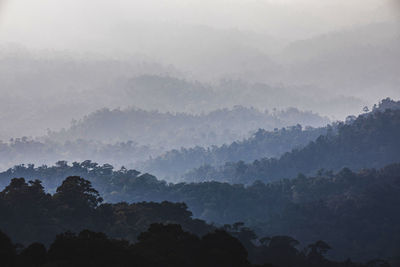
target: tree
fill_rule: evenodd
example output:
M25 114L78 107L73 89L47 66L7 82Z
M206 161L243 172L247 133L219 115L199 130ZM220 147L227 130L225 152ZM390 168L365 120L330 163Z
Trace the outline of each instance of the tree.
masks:
M65 179L60 187L57 188L56 192L53 197L57 201L62 204L74 209L82 209L86 208L93 209L97 207L103 200L100 196L99 192L92 187L91 182L84 179L78 176L70 176Z

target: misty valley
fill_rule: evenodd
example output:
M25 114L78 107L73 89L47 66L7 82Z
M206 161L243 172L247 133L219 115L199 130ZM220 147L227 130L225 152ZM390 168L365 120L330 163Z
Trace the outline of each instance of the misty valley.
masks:
M400 267L400 4L395 0L259 0L175 0L171 1L151 0L58 0L0 0L0 183L0 267L346 267Z

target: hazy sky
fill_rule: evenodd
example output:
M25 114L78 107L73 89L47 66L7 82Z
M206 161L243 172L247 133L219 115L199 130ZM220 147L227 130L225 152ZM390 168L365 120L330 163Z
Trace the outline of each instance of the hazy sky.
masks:
M155 24L162 23L198 25L204 25L219 28L245 30L273 36L278 39L286 39L290 40L306 38L313 35L346 27L389 19L397 15L398 9L394 3L398 0L244 0L116 0L3 0L0 16L0 42L14 42L37 48L61 48L88 49L83 44L89 46L107 37L112 29L121 25L145 25L150 22Z

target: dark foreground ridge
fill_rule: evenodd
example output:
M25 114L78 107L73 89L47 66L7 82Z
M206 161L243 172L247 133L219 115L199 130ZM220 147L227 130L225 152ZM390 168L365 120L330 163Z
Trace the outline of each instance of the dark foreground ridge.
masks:
M324 241L318 241L301 250L297 249L298 241L286 236L277 236L270 238L261 238L257 246L253 245L250 256L242 243L230 233L224 230L218 229L201 237L188 232L184 231L180 225L172 224L167 225L159 224L151 224L148 230L140 234L137 242L133 244L125 240L108 238L104 233L85 230L81 231L78 235L71 232L67 232L57 235L53 243L47 248L43 244L35 242L26 247L19 244L13 244L7 235L0 231L0 264L4 267L73 266L80 267L97 266L137 266L160 267L164 266L223 267L254 267L258 266L269 267L287 267L291 266L308 267L390 267L387 262L380 260L372 260L365 264L355 263L348 259L344 262L337 262L326 259L323 255L331 248ZM243 238L253 232L243 228L235 234ZM259 264L253 264L249 262L249 256Z
M256 231L258 236L284 235L291 236L303 244L308 244L322 239L335 248L327 253L332 259L341 260L350 257L355 260L364 262L372 258L381 258L396 262L396 256L400 255L400 215L397 211L400 204L400 164L393 164L379 170L371 169L355 173L348 169L344 169L337 173L321 170L314 176L299 175L293 179L286 179L267 184L257 182L250 186L237 185L215 182L183 184L168 184L148 174L140 175L136 171L123 169L118 171L89 162L75 163L71 166L63 164L51 167L18 166L2 174L3 179L11 176L18 177L40 178L52 185L57 182L62 185L52 189L53 195L47 194L39 181L26 182L25 179L13 179L0 194L0 228L12 237L16 242L26 244L36 241L51 243L56 234L69 230L77 233L84 229L89 229L102 232L113 238L124 238L135 241L137 236L148 228L150 223L173 223L182 225L183 229L200 235L208 232L210 228L203 220L221 225L242 222ZM75 175L89 178L101 188L100 194L89 191L88 182L76 176L63 181L61 175ZM100 195L105 198L107 204L100 204Z
M248 260L248 253L239 240L223 230L216 230L201 237L182 230L181 226L173 224L168 225L152 224L148 230L140 234L136 243L132 244L125 240L110 239L103 233L84 230L77 235L69 232L58 235L48 249L42 243L33 243L25 248L15 244L4 234L0 231L0 263L2 267L35 266L108 266L144 266L153 267L160 266L227 267L243 267L260 266L269 267L278 266L321 267L325 266L334 267L389 267L389 263L379 260L373 260L365 264L354 263L349 260L342 262L336 262L327 260L324 255L330 247L323 240L310 245L302 251L296 249L296 240L283 236L262 239L260 244L254 252L259 257L258 261L272 263L264 263L259 265L251 264Z
M299 242L288 236L276 236L259 238L252 230L239 223L217 227L193 218L191 213L183 203L135 203L101 204L103 200L90 182L80 177L73 176L67 178L53 195L46 194L39 180L27 182L22 178L15 178L0 194L0 213L2 214L0 240L0 266L148 266L258 266L283 266L389 266L386 262L378 260L370 261L366 264L353 263L349 260L342 262L328 260L324 255L330 250L330 245L320 240L303 248L299 248ZM16 244L6 235L10 235ZM79 232L78 236L72 232Z

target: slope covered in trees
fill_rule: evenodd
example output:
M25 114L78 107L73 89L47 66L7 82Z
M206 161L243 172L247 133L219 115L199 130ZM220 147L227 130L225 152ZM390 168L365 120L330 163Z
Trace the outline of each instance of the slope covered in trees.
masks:
M242 161L247 162L266 157L277 157L295 148L301 148L318 137L327 133L329 127L318 128L304 127L297 125L271 131L260 129L252 133L250 137L232 143L219 146L215 145L203 147L199 146L171 150L164 153L165 149L158 147L144 145L133 141L125 141L108 143L106 142L83 139L73 139L65 141L55 141L50 138L34 139L25 137L12 139L7 142L0 141L0 169L6 169L20 163L30 163L38 165L51 164L58 160L77 161L82 161L89 159L99 163L109 163L115 166L135 167L152 173L161 178L168 177L170 181L178 181L181 175L186 172L203 165L217 166L229 162ZM383 111L388 108L393 109L399 108L399 103L389 99L385 99L377 106L371 112ZM347 122L354 121L357 117L349 116ZM290 123L295 122L297 118L295 114ZM330 127L336 130L336 122ZM285 116L290 114L289 109ZM231 135L228 139L234 138ZM224 116L220 116L222 121Z
M47 139L64 142L70 140L82 139L109 142L125 141L130 140L142 145L150 145L157 148L172 149L181 147L220 145L247 137L249 132L260 128L269 129L279 128L299 123L308 126L320 126L327 123L328 119L311 112L306 112L293 108L285 110L272 112L263 112L256 109L237 106L231 109L220 109L207 113L197 115L185 113L165 113L135 109L101 109L72 124L69 129L57 132L49 132Z
M286 235L277 235L260 238L242 223L226 224L218 229L200 220L191 218L191 212L187 210L185 204L165 202L159 203L134 203L102 204L102 199L97 191L92 187L90 182L78 176L66 177L53 196L45 193L39 180L26 182L23 178L15 178L0 194L0 212L2 216L0 229L19 242L18 251L7 236L0 231L0 266L41 266L46 263L59 264L63 266L124 266L128 264L136 264L140 266L220 266L252 266L249 262L282 267L299 266L388 266L384 261L371 261L367 265L355 264L348 260L344 262L335 262L325 259L324 254L332 248L322 240L315 241L303 249L299 248L299 241ZM103 231L114 239L109 239L106 235L97 231ZM36 241L49 245L49 249ZM70 231L81 232L76 235ZM347 241L350 246L355 242ZM137 243L131 244L128 241Z
M214 151L218 144L228 143L248 137L252 132L261 127L269 129L293 124L297 121L313 125L324 125L328 120L310 112L304 112L294 109L290 109L281 112L269 113L241 107L237 107L231 110L218 110L211 113L196 116L188 114L168 114L138 110L103 110L90 115L67 130L59 132L50 132L48 136L40 138L14 138L6 142L0 141L0 169L6 169L20 163L32 163L37 165L51 164L58 160L81 161L88 159L101 163L109 163L115 166L122 166L132 167L151 158L157 158L146 162L144 169L163 176L167 174L171 176L213 161L217 164L242 159L239 155L232 158L223 155L238 149L235 143L229 146L223 145L218 151ZM296 146L313 139L317 131L306 131L304 136L294 137L293 142L286 145L281 143L276 146L272 147L271 143L281 135L287 141L291 140L291 135L298 132L296 127L291 127L292 131L286 133L281 131L271 134L261 131L257 133L259 137L270 141L244 141L244 144L265 142L262 148L269 147L264 154L260 148L256 151L252 151L248 148L246 159L253 160L262 156L269 156L285 152ZM182 149L179 154L190 157L185 160L175 154L178 147L207 146L212 146L212 154L219 154L214 156L197 147L192 149ZM164 166L173 162L175 171L167 170ZM164 157L156 157L171 148L175 149ZM169 162L163 163L167 157Z
M247 164L242 161L235 163L228 163L219 167L214 167L205 165L188 173L184 176L185 181L199 181L210 180L225 181L233 183L251 183L257 180L270 181L282 178L288 178L295 177L299 172L307 174L312 174L321 169L332 170L336 171L342 168L347 167L357 170L370 167L377 168L381 167L387 164L400 161L400 110L395 110L387 109L384 111L375 111L364 115L360 115L357 119L346 124L342 123L337 126L337 135L329 132L301 149L296 149L291 152L286 153L279 158L263 158Z
M186 172L192 169L206 164L214 166L221 165L227 162L235 162L241 160L246 162L250 162L263 157L277 157L295 148L299 148L304 146L318 137L327 133L328 128L324 127L318 128L306 127L304 130L301 125L298 125L270 131L260 129L249 138L240 141L236 141L229 145L213 146L206 148L198 146L193 148L182 148L179 150L172 150L167 152L160 156L148 160L142 164L141 168L161 178L168 177L168 180L179 180L180 176Z
M81 232L84 228L104 232L115 238L122 238L135 241L137 236L148 228L151 223L178 223L185 229L197 234L204 234L213 228L203 221L192 218L192 214L183 203L162 202L162 203L145 202L130 204L125 203L111 204L102 204L103 200L97 190L92 187L90 182L78 176L71 176L66 178L53 194L46 193L40 181L36 180L27 182L24 178L14 178L0 193L0 213L2 217L0 228L8 234L16 241L22 244L38 241L49 245L56 234L67 231Z
M60 142L54 142L50 140L40 140L24 137L12 139L7 142L0 141L0 169L5 170L17 164L28 163L30 164L41 165L45 164L50 165L59 160L74 161L83 161L90 158L93 161L101 163L109 163L115 166L130 166L137 162L142 161L152 156L160 154L164 151L147 146L138 144L132 141L118 142L108 144L103 142L81 139L72 141Z
M260 236L271 235L289 235L304 243L310 243L320 239L329 243L335 250L329 255L339 259L346 255L358 260L366 260L372 258L381 258L390 259L398 253L400 216L396 211L400 201L400 164L392 165L378 171L373 169L355 173L346 168L337 174L321 171L316 177L307 177L300 175L294 179L265 184L260 182L247 186L215 182L167 184L148 174L140 175L138 171L124 169L113 171L111 166L99 166L92 162L74 163L72 167L62 162L56 166L48 167L19 166L0 174L0 180L4 185L12 177L40 178L57 195L56 187L67 175L80 175L89 179L100 191L102 197L109 202L125 201L130 202L153 201L159 202L168 201L186 203L195 217L220 224L232 223L242 221L256 229ZM139 210L148 204L118 204L109 209L112 215L118 211L123 214L131 210ZM110 227L115 224L113 220L102 229L113 229L118 232L118 228ZM134 220L147 221L133 212ZM105 222L110 218L116 218L108 213L103 218ZM154 208L155 216L165 213ZM14 180L13 185L17 182L23 184L20 180ZM44 216L34 217L36 221ZM41 205L33 205L33 210ZM169 214L175 214L170 209ZM15 222L8 224L13 226Z
M0 141L0 169L6 169L20 163L51 164L58 160L81 161L88 159L101 163L109 163L115 166L122 166L133 167L146 160L159 155L170 149L177 149L181 147L206 146L215 146L243 139L259 128L273 129L277 127L292 125L299 121L307 125L322 125L328 123L327 119L310 112L304 112L294 109L271 113L236 106L233 110L217 110L208 114L194 115L183 113L174 114L170 113L149 112L142 110L109 110L105 109L92 114L81 121L74 124L70 129L59 132L49 132L48 136L37 138L13 138L6 142ZM188 162L174 165L185 170L189 170L209 162L191 157L192 163ZM276 150L284 152L293 147L289 145L281 148L271 149L272 154ZM230 158L223 157L217 161L221 164ZM258 158L259 152L249 159L252 160ZM190 149L190 153L197 153L197 149ZM160 174L156 171L162 167L154 167L155 173ZM298 145L299 141L294 141L294 145ZM172 174L169 170L164 170L168 174ZM236 160L241 159L237 157L230 160ZM153 166L149 170L153 171Z

